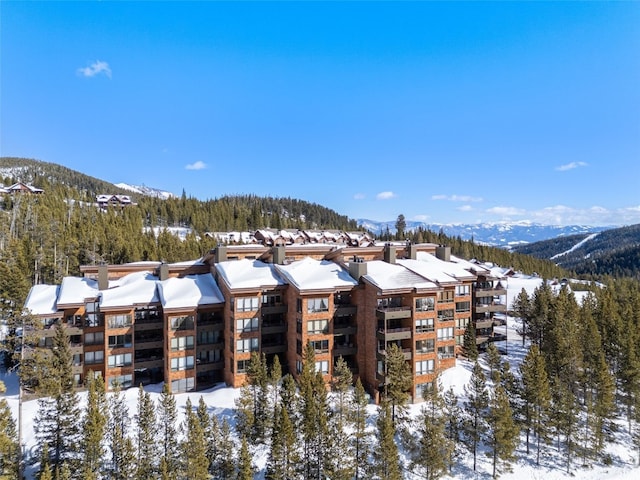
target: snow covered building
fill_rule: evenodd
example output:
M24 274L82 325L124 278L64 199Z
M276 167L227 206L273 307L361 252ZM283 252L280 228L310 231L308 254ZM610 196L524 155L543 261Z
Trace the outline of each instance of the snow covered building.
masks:
M125 386L166 381L175 393L203 389L221 382L237 387L243 385L252 351L264 353L269 365L277 354L285 371L297 376L301 370L305 345L310 344L314 347L316 367L329 383L337 357L342 357L376 400L386 381L386 354L392 344L399 345L413 373L412 399L419 402L424 386L434 379L436 372L452 367L462 350L464 331L472 322L492 314L506 306L487 304L483 298L496 299L501 290L492 284L488 298L485 294L488 273L477 265L451 256L449 248L432 244L409 244L405 243L355 246L318 243L291 245L221 245L197 261L180 263L141 262L123 265L82 266L83 278L65 277L60 286L34 285L26 302L26 308L46 321L39 346L49 347L53 333L51 326L60 322L68 331L74 357L74 373L79 386L91 372L100 372L110 386L115 380Z

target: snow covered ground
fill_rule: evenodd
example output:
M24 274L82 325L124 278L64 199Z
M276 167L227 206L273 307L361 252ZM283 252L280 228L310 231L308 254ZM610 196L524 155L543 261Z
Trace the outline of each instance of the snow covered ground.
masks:
M563 452L559 452L554 445L545 447L540 466L535 466L535 453L526 455L523 436L517 451L518 461L513 467L513 473L503 474L500 478L511 480L566 480L570 479L599 480L635 480L640 478L640 468L637 463L637 452L633 451L624 419L616 419L619 428L614 441L607 446L607 453L611 454L612 464L581 467L579 459L574 459L574 466L570 474L566 473L563 461ZM177 394L176 399L180 414L179 423L184 419L184 407L189 397L195 408L202 396L211 411L221 418L226 417L233 425L235 400L239 395L238 389L221 386L204 391L185 394ZM491 478L491 462L481 452L478 456L478 470L473 472L471 455L465 452L458 460L451 479ZM517 331L517 321L509 316L505 328L508 336L507 342L501 342L497 345L507 352L505 357L510 363L515 373L526 352ZM470 378L472 363L458 359L456 367L446 370L441 377L443 391L451 386L462 402L464 401L464 386ZM33 420L37 411L37 401L28 401L23 403L22 415L23 441L26 451L31 454L35 448L36 440L33 428ZM509 305L523 287L530 294L542 281L536 277L517 276L509 279L508 286ZM14 373L0 372L0 378L7 386L7 399L14 412L14 417L18 418L18 388L17 379ZM259 448L254 454L254 462L259 471L255 479L263 479L268 452L266 448ZM138 389L132 388L123 392L129 406L129 412L131 419L136 414ZM376 406L369 405L369 428L373 431L375 427ZM159 384L146 387L156 401L163 385ZM27 467L26 474L28 480L34 479L34 467ZM420 404L410 406L410 413L419 414ZM406 472L405 480L417 480L421 477ZM81 408L86 404L86 394L80 393ZM131 425L133 430L134 423L132 419Z

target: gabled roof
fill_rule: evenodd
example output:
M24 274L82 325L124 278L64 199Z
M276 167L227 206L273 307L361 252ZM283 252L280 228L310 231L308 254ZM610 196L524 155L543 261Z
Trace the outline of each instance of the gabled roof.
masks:
M240 259L236 260L226 261L215 264L215 269L230 289L256 289L273 288L286 284L278 274L273 264L267 263L257 260Z
M346 288L351 288L358 285L358 281L352 278L347 270L343 268L335 262L324 260L315 260L309 257L303 259L287 265L276 265L275 267L281 275L300 291L311 290L320 290Z
M20 182L18 182L8 187L5 187L8 193L20 192L37 193L41 193L45 190Z
M130 196L126 195L100 194L96 196L96 201L99 203L108 203L113 201L119 203L124 204L128 204L132 203Z
M423 252L417 252L417 262L421 262L421 266L415 268L424 268L424 274L430 273L435 281L438 276L447 275L455 281L472 281L476 279L476 275L467 270L460 265L450 261L444 261L429 253ZM446 277L442 277L442 282L447 281Z

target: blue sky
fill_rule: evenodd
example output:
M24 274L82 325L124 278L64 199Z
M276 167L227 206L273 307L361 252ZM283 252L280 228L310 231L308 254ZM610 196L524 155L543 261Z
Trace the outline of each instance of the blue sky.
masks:
M22 156L60 164L108 181L150 186L205 199L244 193L297 198L324 205L352 218L393 220L401 213L408 219L437 223L465 223L526 220L549 224L623 225L640 222L640 2L233 2L0 2L1 25L0 155Z

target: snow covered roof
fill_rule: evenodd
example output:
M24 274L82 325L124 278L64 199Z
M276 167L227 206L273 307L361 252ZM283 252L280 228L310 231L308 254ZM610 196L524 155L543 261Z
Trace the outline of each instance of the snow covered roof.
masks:
M181 278L173 277L166 280L157 282L161 302L164 309L179 309L194 308L204 305L212 305L224 303L224 298L212 275L210 274L190 275Z
M32 286L25 303L25 308L35 315L48 315L57 313L57 300L60 287L56 285L44 285L41 284Z
M414 288L419 289L431 289L438 288L438 285L400 264L391 264L387 262L378 260L366 262L367 270L367 274L362 277L382 290L410 289Z
M286 284L278 274L273 264L267 263L257 260L240 259L238 260L227 261L216 264L215 268L231 289L253 289L272 288Z
M37 193L41 193L45 190L20 182L18 182L6 188L7 193L18 192L24 192Z
M445 261L438 258L434 255L426 252L417 252L417 261L422 263L422 267L415 267L418 268L425 268L424 273L431 272L429 278L441 282L452 281L446 279L446 276L450 277L455 281L471 281L476 279L476 275L473 274L460 265L450 261Z
M58 306L69 305L75 305L84 304L86 298L97 298L99 294L98 284L97 280L84 277L64 277L61 284L58 299Z
M101 194L96 196L96 201L99 203L106 203L112 201L112 200L123 204L127 204L132 202L130 196L126 195Z
M276 269L292 284L300 291L309 290L326 289L357 286L358 282L351 277L349 272L334 262L324 260L320 261L307 257L301 260L296 261L288 265L276 265Z
M459 265L466 270L476 274L477 275L492 276L490 268L482 264L457 257L458 256L451 255L450 257L451 261Z
M146 305L159 302L156 285L158 278L148 272L134 272L110 283L110 289L100 291L100 307L103 309L136 305Z

